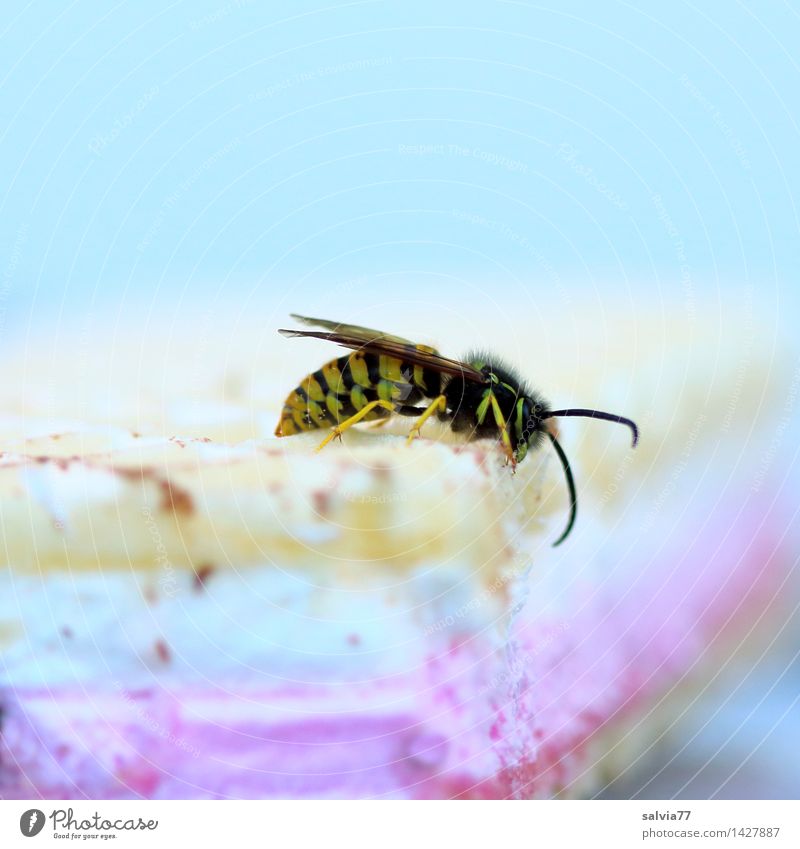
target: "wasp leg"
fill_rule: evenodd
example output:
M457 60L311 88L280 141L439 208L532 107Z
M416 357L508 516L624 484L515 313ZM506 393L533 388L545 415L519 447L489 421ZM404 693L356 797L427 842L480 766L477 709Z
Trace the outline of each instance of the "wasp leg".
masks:
M494 415L495 421L501 433L501 439L507 459L511 464L513 469L516 465L516 461L508 430L508 426L506 422L496 398L494 394L490 394L490 401Z
M376 407L382 407L393 412L395 407L388 401L379 399L369 402L360 410L352 416L334 428L331 432L320 444L316 450L320 451L333 439L339 437L347 429L360 421Z
M439 395L425 410L420 416L412 427L407 440L407 444L411 444L414 439L420 435L421 428L425 421L432 415L438 411L442 412L446 412L446 397L443 395Z

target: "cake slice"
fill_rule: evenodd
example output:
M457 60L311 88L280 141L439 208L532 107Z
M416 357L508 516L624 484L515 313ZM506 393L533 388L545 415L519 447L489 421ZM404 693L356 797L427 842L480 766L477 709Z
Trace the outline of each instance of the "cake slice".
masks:
M355 428L319 455L315 434L280 440L269 436L275 413L252 425L248 398L198 401L208 417L170 439L158 431L154 412L114 412L138 427L82 419L67 403L58 423L42 409L10 410L0 426L4 452L0 458L0 711L0 795L4 798L523 798L586 793L637 754L666 694L676 699L764 616L790 565L781 555L782 505L740 496L757 471L766 487L770 473L756 457L722 473L708 458L738 458L749 424L735 410L722 430L735 363L705 383L701 355L691 385L630 402L643 411L642 446L634 453L624 432L598 432L593 422L564 423L581 494L581 511L573 536L554 550L567 510L561 468L548 452L533 453L512 475L497 444L423 439L407 448L404 434ZM764 385L755 378L738 389L741 405ZM697 409L698 386L707 391L705 407Z

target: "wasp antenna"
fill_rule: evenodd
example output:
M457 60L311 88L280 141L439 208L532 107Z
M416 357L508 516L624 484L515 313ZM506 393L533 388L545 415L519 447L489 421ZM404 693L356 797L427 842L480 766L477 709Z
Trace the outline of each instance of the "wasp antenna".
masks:
M553 545L554 547L560 545L567 537L570 533L575 522L577 511L577 498L574 480L568 459L556 437L548 430L546 432L551 441L556 452L562 464L564 470L570 498L570 515L566 528L560 537Z
M544 419L554 417L588 417L625 425L631 429L632 435L632 446L636 448L639 438L639 431L637 425L631 420L625 417L620 416L600 411L588 409L566 409L562 410L552 411L541 417Z

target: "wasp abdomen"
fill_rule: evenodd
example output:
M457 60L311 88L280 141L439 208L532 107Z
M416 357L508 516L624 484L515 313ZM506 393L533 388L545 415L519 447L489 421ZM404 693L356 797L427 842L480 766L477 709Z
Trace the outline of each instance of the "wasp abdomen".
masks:
M287 436L306 431L331 428L348 419L369 403L379 399L402 405L414 404L421 397L430 397L438 394L441 383L440 375L422 367L406 363L401 358L358 351L332 360L305 378L286 398L275 435ZM377 407L364 416L363 421L370 421L386 418L392 414L385 407Z

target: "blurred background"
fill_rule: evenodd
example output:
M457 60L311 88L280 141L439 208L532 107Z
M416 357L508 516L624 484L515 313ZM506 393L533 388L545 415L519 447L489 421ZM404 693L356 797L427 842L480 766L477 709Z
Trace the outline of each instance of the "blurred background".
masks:
M161 353L153 383L188 344L197 364L219 356L245 362L260 331L269 340L291 310L367 324L437 342L444 349L467 340L503 351L552 394L547 376L598 370L598 402L617 407L634 384L648 382L668 409L670 391L691 384L684 345L730 382L722 423L751 410L736 403L744 386L771 384L759 427L725 463L751 462L758 498L797 504L798 307L800 146L799 6L789 3L759 5L487 2L478 5L410 2L294 3L282 9L244 0L172 3L9 4L0 36L0 351L23 373L34 356L55 382L87 379L86 352L97 338L133 338L138 350ZM797 796L800 770L784 753L799 740L796 589L764 639L727 670L726 681L704 692L601 791L609 797ZM630 354L631 371L614 384L582 339L587 314ZM293 359L276 365L275 387L307 370ZM786 553L793 570L797 551L796 514L788 513ZM648 372L636 372L638 350L649 350ZM556 387L572 401L569 380ZM723 489L734 480L717 469Z

